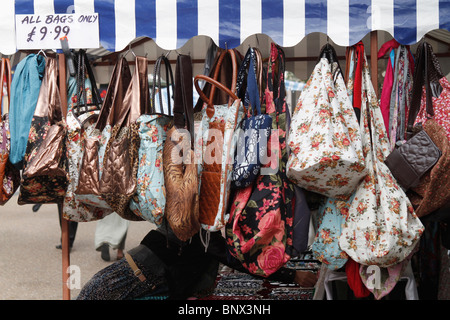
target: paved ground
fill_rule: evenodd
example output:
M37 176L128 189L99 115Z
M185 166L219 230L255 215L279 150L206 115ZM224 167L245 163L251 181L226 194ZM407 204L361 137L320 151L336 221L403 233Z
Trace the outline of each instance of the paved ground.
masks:
M60 242L60 229L56 204L42 205L38 212L32 212L32 205L17 205L17 193L8 203L0 207L0 300L63 300L62 261L62 252L54 247ZM101 260L100 253L94 250L94 238L96 222L79 223L75 242L70 254L70 264L79 267L81 287L97 272L111 263ZM131 222L126 241L125 250L129 250L137 245L153 225L147 222ZM80 290L75 288L70 291L70 299L75 299ZM111 251L111 259L116 259L116 251Z

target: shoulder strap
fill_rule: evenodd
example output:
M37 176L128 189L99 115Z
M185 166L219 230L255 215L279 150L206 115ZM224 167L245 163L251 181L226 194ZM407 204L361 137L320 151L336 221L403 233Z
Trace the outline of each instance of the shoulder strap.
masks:
M166 56L161 55L155 63L154 69L152 86L151 105L150 104L151 110L149 111L153 114L161 113L162 115L164 110L163 107L162 93L161 91L162 87L161 80L161 64L164 63L166 72L165 75L166 84L167 92L168 114L172 114L171 95L170 90L174 91L174 81L173 74L170 62ZM161 112L157 112L155 106L155 100L157 88L158 87L160 91L159 96L159 100Z
M177 62L175 74L175 81L174 104L173 112L174 116L174 125L178 128L185 128L191 133L191 143L193 143L194 139L193 94L193 80L192 78L193 74L191 57L187 55L183 55L179 54L177 58Z

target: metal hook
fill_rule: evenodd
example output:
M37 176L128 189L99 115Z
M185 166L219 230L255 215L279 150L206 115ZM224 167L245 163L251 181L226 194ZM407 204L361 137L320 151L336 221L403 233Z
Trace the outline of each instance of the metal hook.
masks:
M40 49L38 53L38 55L42 53L42 54L46 59L47 57L47 56L44 50L42 49Z
M130 51L131 51L131 52L136 59L136 54L134 52L131 47L131 44L129 44L129 48L125 54L124 55L125 58Z

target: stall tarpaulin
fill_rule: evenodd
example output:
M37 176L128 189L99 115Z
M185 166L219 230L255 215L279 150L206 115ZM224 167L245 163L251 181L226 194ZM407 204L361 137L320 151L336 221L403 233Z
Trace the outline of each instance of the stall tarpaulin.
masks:
M388 31L400 44L412 44L418 42L427 32L437 29L450 30L450 0L266 0L85 0L2 0L2 9L0 13L0 33L2 37L0 52L4 54L13 54L17 49L15 31L15 14L32 14L99 13L100 45L109 51L120 51L136 38L145 37L153 39L162 48L168 50L180 48L190 39L198 35L209 36L218 46L232 48L239 46L248 37L255 34L265 34L282 47L296 46L307 34L318 32L326 34L339 46L349 46L355 44L371 31L378 30Z

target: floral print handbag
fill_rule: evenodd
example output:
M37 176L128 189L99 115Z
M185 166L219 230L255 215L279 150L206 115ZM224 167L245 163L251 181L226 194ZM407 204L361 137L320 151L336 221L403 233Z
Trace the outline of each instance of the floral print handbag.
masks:
M139 162L137 174L137 187L135 195L131 199L129 205L131 211L137 216L158 226L162 224L164 216L166 200L165 182L163 168L163 148L171 122L171 115L170 82L171 81L173 85L173 76L170 64L165 56L160 56L155 63L153 78L152 96L149 103L152 110L141 115L137 120L139 127L140 144L139 149ZM160 68L164 61L166 68L167 95L168 111L169 115L157 114L155 109L157 88L161 89L161 81ZM159 89L159 97L160 109L163 110L161 91Z
M271 162L265 166L272 166L276 169L274 173L261 171L254 184L244 188L238 189L231 204L230 213L230 218L226 226L226 235L229 252L252 274L267 277L276 271L288 261L292 250L293 228L294 186L286 176L287 149L285 145L287 105L285 101L284 76L284 53L280 47L272 43L265 94L266 111L273 119L270 139L276 139L276 143L269 142L268 147L271 154ZM278 83L274 80L278 76Z
M363 158L360 132L357 119L348 96L347 89L334 52L331 46L325 45L322 50L321 57L301 94L293 113L288 140L288 144L291 151L287 165L287 176L296 184L304 189L334 198L348 199L366 173Z
M96 82L84 51L81 50L76 53L77 62L77 77L69 77L68 88L68 112L66 117L67 129L67 137L66 146L68 161L69 181L63 205L63 216L66 220L81 222L94 221L102 218L111 212L110 210L104 210L100 208L90 206L75 199L75 190L78 184L82 156L85 139L91 135L99 115L102 102L100 95L96 87ZM84 76L87 68L88 76Z
M408 257L417 243L423 231L423 226L405 193L400 187L384 162L389 152L389 144L381 111L370 78L367 62L364 54L362 70L363 74L362 82L361 125L361 132L365 162L369 172L357 188L339 239L339 245L354 261L364 265L376 265L380 267L388 267L398 264Z
M58 74L57 69L57 63L55 58L47 58L46 64L46 68L39 95L38 101L31 124L24 160L24 166L18 200L18 205L38 203L62 203L65 195L68 182L67 160L65 148L65 142L67 130L62 114L60 95L58 90L57 81Z

